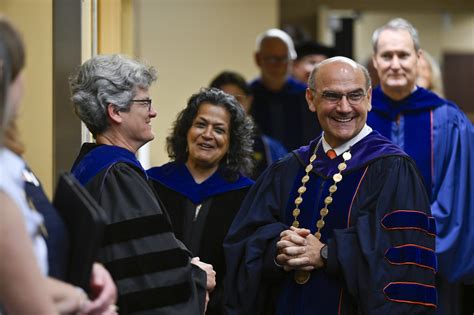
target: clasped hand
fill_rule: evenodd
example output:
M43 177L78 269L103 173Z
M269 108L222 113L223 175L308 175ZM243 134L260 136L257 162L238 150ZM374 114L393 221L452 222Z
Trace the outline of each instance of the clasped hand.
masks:
M276 243L277 251L276 262L283 267L284 271L298 270L311 271L323 267L324 264L320 255L320 251L324 244L312 234L310 230L300 228L290 227L290 229L283 231L280 235L280 240Z

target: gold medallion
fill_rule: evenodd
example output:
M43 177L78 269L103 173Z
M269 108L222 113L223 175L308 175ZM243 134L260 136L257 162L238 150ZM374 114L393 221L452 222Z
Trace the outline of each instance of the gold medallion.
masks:
M299 284L303 284L307 283L310 277L310 272L301 270L295 270L294 276L295 282Z
M339 172L333 175L332 178L335 182L329 188L329 195L324 200L325 205L320 211L320 218L316 223L316 227L317 229L314 235L319 241L321 238L321 231L325 225L325 218L329 212L328 207L333 201L333 195L337 190L337 184L341 181L343 177L341 173L347 168L346 162L351 159L351 153L348 151L343 154L344 162L340 163L338 167ZM292 226L298 228L300 225L298 218L301 212L299 208L303 201L302 195L307 191L306 185L310 179L309 173L314 169L312 164L317 158L316 153L322 141L320 140L314 150L313 154L310 158L309 163L305 168L305 174L301 180L302 185L298 189L297 191L299 195L295 199L294 203L296 207L292 212L294 219ZM308 282L311 276L311 272L300 270L294 270L294 278L295 282L302 285Z

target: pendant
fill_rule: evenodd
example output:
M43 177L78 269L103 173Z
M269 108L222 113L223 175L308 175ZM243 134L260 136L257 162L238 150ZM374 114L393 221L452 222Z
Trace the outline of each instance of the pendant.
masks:
M310 278L310 272L301 270L295 270L294 276L295 282L302 285L303 284L307 283Z

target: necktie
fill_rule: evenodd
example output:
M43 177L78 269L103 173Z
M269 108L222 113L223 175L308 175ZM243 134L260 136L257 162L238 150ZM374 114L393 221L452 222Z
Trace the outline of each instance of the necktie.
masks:
M331 149L326 152L327 156L331 159L334 159L336 156L337 158L337 156L336 152L332 149Z

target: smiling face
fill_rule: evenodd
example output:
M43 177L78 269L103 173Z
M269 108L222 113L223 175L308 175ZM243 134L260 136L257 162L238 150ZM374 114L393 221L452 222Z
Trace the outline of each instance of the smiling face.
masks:
M229 148L230 142L230 114L224 106L220 106L208 103L202 103L199 107L198 111L187 134L187 141L189 153L187 163L189 166L194 167L217 169L221 160L226 154Z
M311 111L316 112L319 121L324 132L325 140L334 148L338 147L351 139L357 135L365 125L368 111L371 109L371 90L366 90L366 80L362 70L356 67L355 63L351 63L338 60L327 63L321 66L316 74L315 83L317 89L314 91L308 88L306 93L306 97ZM356 101L350 101L345 95L339 100L332 99L337 93L342 94L351 94L350 98L357 99L357 95L360 100Z
M377 71L382 90L392 98L398 100L410 95L415 86L417 74L417 63L421 52L416 51L414 43L408 31L404 30L394 30L388 29L381 32L377 44L377 51L373 58L373 64Z
M154 133L152 129L151 122L157 115L157 114L152 105L148 111L148 103L132 102L130 106L130 110L128 111L121 112L122 121L120 129L122 135L131 148L137 150L146 143L154 139ZM135 100L139 100L150 99L150 97L148 89L142 89L138 88L136 91Z
M291 67L292 62L289 56L289 51L287 46L280 38L268 38L263 40L261 44L260 51L256 53L256 62L261 71L261 75L264 82L284 83Z

